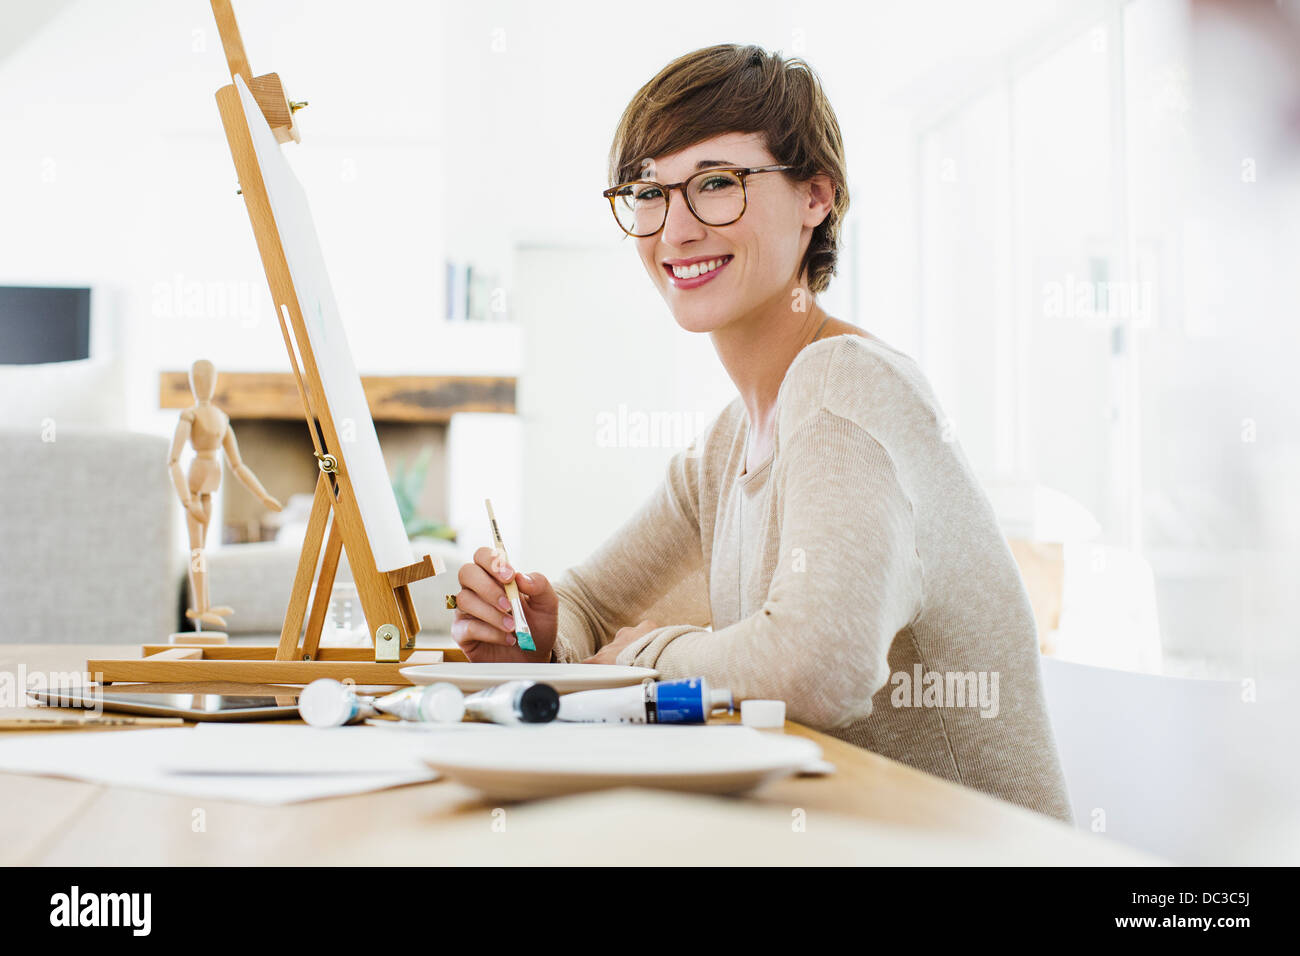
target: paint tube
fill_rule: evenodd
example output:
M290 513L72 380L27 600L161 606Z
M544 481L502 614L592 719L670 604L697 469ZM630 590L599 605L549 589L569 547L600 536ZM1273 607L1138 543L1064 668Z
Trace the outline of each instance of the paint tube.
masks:
M433 723L454 723L462 721L465 711L465 699L463 693L452 683L440 682L428 685L408 687L375 699L373 705L376 710L402 720Z
M375 716L377 712L373 705L373 699L357 695L353 687L328 678L322 678L309 683L299 695L298 704L300 715L305 722L314 727L337 727L360 722L365 718Z
M546 723L554 720L559 707L559 696L551 685L524 680L515 680L479 691L466 697L464 701L466 717L471 720L503 724Z
M657 682L648 680L636 686L585 691L565 695L560 701L558 720L572 722L665 723L705 723L713 710L723 708L730 712L734 707L730 690L712 690L704 677Z

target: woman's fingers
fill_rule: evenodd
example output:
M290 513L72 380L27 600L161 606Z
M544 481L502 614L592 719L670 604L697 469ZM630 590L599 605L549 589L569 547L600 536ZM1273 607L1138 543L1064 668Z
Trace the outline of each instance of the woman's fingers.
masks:
M549 580L540 572L535 571L526 573L520 572L516 580L517 585L522 593L533 596L543 593L552 588Z
M509 646L517 643L513 632L507 633L477 618L467 614L462 615L458 610L451 627L452 638L463 648L465 644L480 643L495 644Z
M458 575L459 582L463 588L476 594L489 606L495 606L500 610L508 612L511 607L502 584L491 576L488 571L478 564L463 564Z
M507 564L502 553L494 548L489 548L485 546L478 549L475 553L474 558L475 564L482 568L490 575L492 579L503 583L510 580L514 574L514 569Z
M521 594L526 600L528 609L536 608L552 614L558 607L558 599L553 587L545 575L539 572L520 573L517 579L517 585Z
M480 597L477 593L469 590L463 590L456 595L457 609L490 625L495 626L504 631L513 632L515 627L513 617L509 612L494 608Z

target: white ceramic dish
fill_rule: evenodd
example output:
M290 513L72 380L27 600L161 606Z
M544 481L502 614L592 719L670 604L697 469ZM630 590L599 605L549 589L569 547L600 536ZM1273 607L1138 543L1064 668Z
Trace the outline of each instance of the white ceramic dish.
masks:
M792 775L821 760L821 747L808 739L733 725L691 726L646 725L642 726L551 724L502 729L497 734L451 735L431 741L423 759L429 766L493 799L519 800L627 786L718 794L744 793L778 778Z
M419 685L448 681L466 692L476 691L512 680L529 680L550 684L558 693L635 685L648 678L657 678L659 673L655 669L617 665L577 664L480 663L449 662L403 667L400 672L413 683Z

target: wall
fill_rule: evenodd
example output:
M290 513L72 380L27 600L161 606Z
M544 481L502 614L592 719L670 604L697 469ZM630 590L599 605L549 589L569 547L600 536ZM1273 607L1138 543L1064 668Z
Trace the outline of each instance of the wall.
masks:
M933 93L921 79L997 52L1059 14L1063 1L1013 0L980 6L937 1L901 5L811 4L759 0L743 9L705 5L684 18L640 17L630 26L605 4L575 1L562 8L522 2L451 3L237 0L235 6L253 68L280 72L292 97L311 102L298 116L304 144L285 148L306 188L358 367L363 372L520 372L525 395L529 376L549 373L524 364L524 337L515 325L464 326L442 323L444 256L498 270L514 316L525 312L525 285L514 282L515 246L605 249L618 238L603 200L605 154L620 111L636 89L673 57L711 42L754 42L806 58L820 74L839 115L849 160L852 201L842 271L822 303L835 315L855 321L906 351L918 349L913 113ZM0 63L0 128L8 131L0 159L0 282L96 283L116 304L125 425L170 435L175 415L157 411L157 374L206 356L225 369L283 369L284 351L212 96L229 76L205 0L76 0L59 11ZM523 491L510 439L519 428L488 416L467 416L450 430L449 520L475 536L486 480L506 527L520 527L525 493L532 508L557 509L558 500ZM610 517L634 506L643 486L622 480L601 488ZM573 336L608 319L605 309L569 316L538 304ZM679 334L658 301L645 303L646 336ZM692 383L679 380L636 401L691 403ZM618 376L609 376L592 395L601 408L615 408L627 397ZM558 250L552 261L570 283L583 273ZM631 294L603 278L583 293ZM645 277L633 270L616 273L644 292ZM574 495L561 510L576 511L583 501Z

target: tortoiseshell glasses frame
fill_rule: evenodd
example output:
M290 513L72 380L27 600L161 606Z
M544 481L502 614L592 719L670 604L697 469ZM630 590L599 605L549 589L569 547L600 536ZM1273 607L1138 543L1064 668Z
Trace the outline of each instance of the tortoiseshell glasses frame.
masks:
M601 194L609 200L612 213L621 230L631 237L642 238L653 236L663 229L666 221L672 190L679 188L692 215L703 224L716 227L729 225L739 220L747 208L747 191L745 183L749 176L768 172L787 171L794 167L787 165L768 165L757 167L719 166L702 169L681 182L666 185L650 180L636 180L622 183L604 190ZM723 221L713 222L700 213L691 198L691 185L701 178L722 172L735 174L741 189L741 205L738 213ZM649 231L640 231L635 228L628 228L619 214L618 202L623 201L626 212L632 210L628 197L634 196L634 188L639 186L652 190L658 190L664 199L661 218L655 228Z

